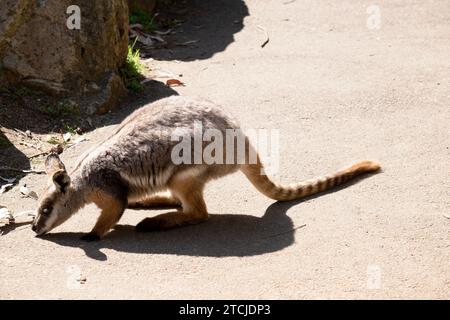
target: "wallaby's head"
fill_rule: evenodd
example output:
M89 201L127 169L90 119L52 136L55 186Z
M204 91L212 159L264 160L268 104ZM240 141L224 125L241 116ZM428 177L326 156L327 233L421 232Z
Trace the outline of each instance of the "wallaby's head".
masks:
M64 165L59 158L57 154L51 154L46 158L45 165L45 170L49 178L46 186L40 197L35 219L33 220L32 228L38 235L42 235L48 232L68 219L71 215L73 211L69 204L69 200L73 191L70 187L70 178L66 170Z

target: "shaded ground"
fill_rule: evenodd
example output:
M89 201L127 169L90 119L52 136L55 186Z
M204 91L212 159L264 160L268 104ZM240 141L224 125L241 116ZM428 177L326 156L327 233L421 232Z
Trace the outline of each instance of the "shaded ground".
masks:
M239 174L211 183L207 190L206 199L212 219L204 224L163 233L137 234L131 228L144 217L162 212L127 211L116 229L101 243L84 243L77 239L92 227L98 211L91 205L45 238L35 238L27 225L21 225L0 237L0 298L384 298L450 298L449 249L449 192L450 122L449 96L450 14L447 1L380 1L381 23L379 30L368 30L366 23L370 1L227 1L211 0L207 9L200 0L193 2L195 19L188 19L180 27L183 33L172 35L183 41L202 39L191 47L164 48L151 54L159 61L151 61L153 69L180 75L187 86L176 88L178 94L203 96L218 103L238 117L247 128L274 128L280 130L280 181L290 182L329 172L361 159L377 160L383 164L384 171L340 190L297 203L275 204L261 195ZM67 150L62 157L69 167L75 165L77 156L107 134L115 124L138 105L175 92L156 81L148 84L156 95L150 94L127 102L121 109L102 118L99 128L87 134L89 140ZM34 208L35 200L20 197L16 188L0 196L1 203L16 212ZM28 175L21 182L38 191L45 180L44 176ZM199 20L206 28L201 35L195 30ZM268 32L270 42L261 49L266 37L264 29ZM82 285L77 280L80 274L87 279Z

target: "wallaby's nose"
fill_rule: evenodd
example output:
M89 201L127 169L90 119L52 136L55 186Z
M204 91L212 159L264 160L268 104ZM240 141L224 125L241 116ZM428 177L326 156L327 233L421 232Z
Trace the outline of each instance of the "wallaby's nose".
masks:
M31 227L32 231L36 232L37 230L37 228L35 224L32 224L32 229Z

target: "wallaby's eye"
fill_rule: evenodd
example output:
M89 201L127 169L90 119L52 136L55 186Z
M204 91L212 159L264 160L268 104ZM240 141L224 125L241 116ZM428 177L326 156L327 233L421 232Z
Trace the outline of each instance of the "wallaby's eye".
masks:
M51 210L51 208L49 207L47 207L43 209L42 212L43 215L47 215L50 214Z

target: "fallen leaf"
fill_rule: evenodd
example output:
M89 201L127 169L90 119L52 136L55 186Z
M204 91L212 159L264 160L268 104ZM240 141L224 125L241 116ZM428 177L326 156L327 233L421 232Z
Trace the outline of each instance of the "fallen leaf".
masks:
M178 86L184 86L184 83L176 79L169 79L166 81L166 85L171 87Z
M80 284L84 284L87 280L86 276L80 275L77 279L77 280Z
M1 176L0 175L0 179L8 183L12 183L17 180L15 179L17 178L5 178Z
M0 194L2 194L8 191L13 185L12 183L8 183L3 185L0 187Z
M69 132L68 132L64 134L63 137L64 141L66 142L70 140L72 136L73 135Z
M137 39L139 40L136 40L146 46L150 47L154 45L154 41L149 37L138 35L137 34Z
M0 208L0 221L4 224L14 223L14 217L11 213L7 208Z
M36 192L32 191L29 190L26 185L24 185L19 188L21 189L19 189L22 194L28 197L32 198L36 200L38 199L38 194L37 196Z

